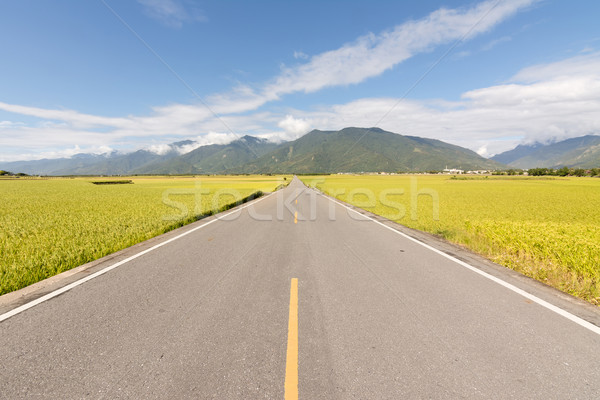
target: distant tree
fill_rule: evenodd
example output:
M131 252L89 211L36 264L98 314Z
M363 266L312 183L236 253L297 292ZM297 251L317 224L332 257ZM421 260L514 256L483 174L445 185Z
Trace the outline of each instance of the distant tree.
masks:
M14 175L19 177L30 176L24 173L18 173Z
M571 175L580 177L589 175L590 176L600 176L600 168L594 168L587 170L579 168L575 169L571 169L565 166L559 169L555 170L550 168L531 168L527 170L528 176L559 176L563 177ZM520 175L524 172L516 169L516 172ZM508 174L511 174L511 170L507 170Z
M10 172L2 170L0 170L0 176L10 175Z
M564 177L569 175L571 171L570 170L569 168L565 166L557 170L556 173L559 176Z
M549 168L532 168L528 170L528 174L531 176L536 176L553 175L553 171L548 169Z

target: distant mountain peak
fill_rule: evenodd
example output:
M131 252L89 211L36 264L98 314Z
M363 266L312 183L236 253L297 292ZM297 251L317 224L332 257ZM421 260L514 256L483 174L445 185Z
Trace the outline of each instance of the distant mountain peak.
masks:
M249 135L245 135L235 141L239 141L249 143L261 143L268 142L268 140L266 139L260 138L253 136Z
M70 157L69 158L73 160L92 159L107 158L115 156L119 154L119 152L117 151L113 151L111 152L98 154L92 153L79 153L75 154Z
M551 141L545 144L537 142L532 144L521 144L510 150L492 157L493 160L507 164L515 168L523 168L525 169L538 167L553 168L565 166L570 167L591 168L600 166L600 136L596 135L588 135L559 141Z
M380 128L376 127L371 127L369 128L354 128L357 129L363 129L369 132L376 133L390 133L392 132L388 132Z
M197 143L196 141L190 140L181 140L183 141L174 142L169 145L171 146L180 147L184 146L193 145Z

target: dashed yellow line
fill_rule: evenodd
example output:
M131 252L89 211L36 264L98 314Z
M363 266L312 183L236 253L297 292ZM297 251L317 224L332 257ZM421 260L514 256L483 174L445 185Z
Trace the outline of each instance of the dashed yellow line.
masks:
M298 220L298 212L296 211L294 215L294 223L297 224Z
M292 278L291 281L288 330L288 337L286 363L286 371L284 388L285 388L284 400L298 400L298 278Z

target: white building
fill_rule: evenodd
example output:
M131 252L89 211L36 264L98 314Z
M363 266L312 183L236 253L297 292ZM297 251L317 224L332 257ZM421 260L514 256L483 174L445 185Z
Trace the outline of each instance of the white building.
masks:
M463 174L464 172L464 170L458 169L451 169L445 168L443 171L444 174Z

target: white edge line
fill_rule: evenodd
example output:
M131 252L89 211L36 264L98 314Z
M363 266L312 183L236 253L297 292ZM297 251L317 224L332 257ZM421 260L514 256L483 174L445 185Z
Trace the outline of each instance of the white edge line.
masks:
M37 305L62 294L82 284L108 272L139 257L155 250L165 245L181 238L224 218L230 215L240 211L265 199L277 192L273 192L265 196L249 203L226 214L222 215L216 214L216 218L181 234L140 252L81 279L47 294L32 301L22 305L1 315L0 316L0 322L12 317Z
M404 233L392 228L369 216L363 214L328 196L324 196L329 200L351 211L376 223L385 228L442 256L480 275L518 294L558 314L595 333L600 335L600 327L593 324L575 315L517 287L456 258L441 251L429 245L409 236Z

